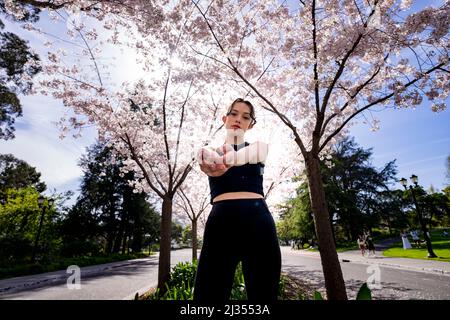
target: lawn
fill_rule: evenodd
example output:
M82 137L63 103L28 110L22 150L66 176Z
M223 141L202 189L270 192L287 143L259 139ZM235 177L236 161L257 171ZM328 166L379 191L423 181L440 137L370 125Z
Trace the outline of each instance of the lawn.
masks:
M71 265L76 265L80 267L109 263L114 262L148 257L148 250L147 253L112 254L103 256L86 256L70 258L58 258L46 263L25 263L7 266L3 265L0 265L0 280L2 279L43 273L64 270ZM150 253L154 255L154 252Z
M405 250L402 246L402 242L395 243L388 249L383 252L383 256L393 257L397 257L419 259L431 260L450 262L450 237L441 236L443 230L431 231L431 237L432 247L434 252L439 258L427 258L428 250L427 252L426 244L422 242L421 248L414 248ZM413 241L409 238L410 242Z

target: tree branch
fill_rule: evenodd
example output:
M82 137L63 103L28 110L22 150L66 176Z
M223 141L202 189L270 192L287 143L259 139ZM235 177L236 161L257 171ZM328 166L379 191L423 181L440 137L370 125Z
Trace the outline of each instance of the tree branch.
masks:
M353 114L337 129L323 142L319 149L319 153L333 137L337 135L350 120L360 113L375 105L383 102L387 100L392 97L395 93L396 92L391 92L391 93L385 96L380 98L373 102L360 109ZM446 64L443 62L425 72L425 74L429 74L440 68ZM423 74L419 77L418 77L404 85L403 88L407 89L406 88L423 78Z
M163 183L159 180L157 175L156 174L153 169L153 165L151 165L147 160L146 162L150 169L153 174L153 175L155 178L155 179L165 193L167 194L167 190L164 186ZM170 188L169 189L170 191Z
M188 89L187 95L183 103L181 108L182 110L180 120L180 124L179 124L177 140L176 145L175 158L173 170L175 173L177 163L178 153L180 140L181 132L184 120L184 116L185 106L187 102L189 99L189 94L194 80L192 79Z
M163 123L164 141L166 149L166 156L168 165L169 175L169 183L173 182L172 181L172 173L170 161L170 152L168 144L167 136L167 132L166 111L166 102L168 85L170 77L171 70L169 66L167 78L164 89L163 101L162 105L163 115ZM170 185L169 188L170 190Z
M355 98L359 93L362 89L363 89L374 79L381 69L381 67L379 67L373 75L362 84L358 86L354 94L349 96L351 97L350 98L344 105L340 110L340 112L344 111L347 107L351 100ZM334 113L329 117L327 118L322 127L320 136L322 137L326 129L326 127L331 120L338 114Z
M28 4L37 7L42 8L46 8L55 10L60 9L69 4L76 2L77 1L67 1L60 4L56 4L51 1L44 2L32 0L19 0L18 2L25 4Z
M173 192L177 192L176 191L184 181L189 173L192 169L191 163L193 162L191 161L192 162L188 164L184 170L182 175L181 177L175 186L174 185Z
M313 69L314 71L314 84L315 102L316 114L318 118L320 113L319 108L319 82L318 78L317 61L318 50L317 50L316 29L316 20L315 11L316 1L314 0L313 1L311 9L313 28L313 43L314 65Z
M163 198L164 196L154 185L151 180L145 168L139 159L135 151L127 134L125 134L126 138L121 137L121 140L126 143L132 155L132 159L135 161L141 170L147 182L151 188L159 197Z
M179 191L180 197L181 198L183 202L183 206L182 208L188 216L191 221L193 221L195 217L195 214L192 206L189 199L186 195L181 187L180 187ZM191 217L190 213L191 211L192 215ZM189 206L190 210L188 208Z

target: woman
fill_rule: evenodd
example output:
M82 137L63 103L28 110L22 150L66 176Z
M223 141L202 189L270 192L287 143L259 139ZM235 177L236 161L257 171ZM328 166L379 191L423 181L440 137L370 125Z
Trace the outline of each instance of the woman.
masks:
M364 256L366 248L366 243L364 237L361 235L359 235L357 241L358 246L361 252L361 255Z
M204 150L199 153L200 168L208 175L211 194L212 209L206 223L194 288L194 300L205 302L223 302L229 300L237 264L241 261L248 300L257 301L273 301L277 299L281 268L281 254L273 218L264 199L263 184L263 171L267 148L262 147L261 143L250 144L244 141L244 134L256 124L254 107L251 103L242 99L237 99L232 103L227 112L222 118L227 132L226 140L220 154L213 154ZM214 162L205 161L205 156Z
M420 239L416 230L412 230L411 232L410 230L410 234L416 247L419 248L420 248Z
M368 255L369 257L372 252L374 256L376 255L375 250L375 246L372 237L368 234L366 237L366 242L368 253Z

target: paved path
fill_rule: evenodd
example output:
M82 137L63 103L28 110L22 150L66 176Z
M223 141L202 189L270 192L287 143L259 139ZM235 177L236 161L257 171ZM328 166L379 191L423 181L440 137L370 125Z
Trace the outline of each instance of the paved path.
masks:
M81 282L82 288L78 290L68 290L66 282L69 275L65 270L37 275L1 280L0 285L0 299L36 299L53 300L57 299L78 300L88 300L92 299L103 300L133 299L136 292L143 293L157 284L158 255L149 258L118 262L81 268ZM359 251L349 251L338 254L341 264L350 299L363 282L367 281L373 265L378 265L381 271L382 288L374 291L374 296L378 299L450 299L450 263L445 262L400 258L383 257L378 249L375 257L362 257ZM312 284L319 289L324 287L322 268L319 253L306 250L293 250L289 247L281 247L283 259L283 270L303 280ZM191 249L185 249L172 251L172 266L181 261L189 261L191 257Z
M401 241L400 237L399 238L387 239L375 244L376 252L375 256L366 254L363 258L359 250L346 251L338 254L341 259L364 263L375 263L381 265L415 271L450 275L450 262L438 261L431 259L414 259L410 258L388 257L383 255L383 251L389 248L394 243Z
M67 285L67 279L72 275L65 272L67 270L1 280L0 281L0 299L64 300L123 300L133 299L136 293L141 294L156 286L158 277L158 262L159 252L157 254L147 258L116 262L81 268L81 289L69 289ZM192 249L189 249L172 251L171 267L179 262L184 261L190 261Z
M345 258L351 258L344 263L343 255L339 254L341 267L349 299L355 299L357 293L362 284L366 282L372 290L373 299L378 300L407 300L411 299L426 300L450 300L450 276L441 273L428 271L407 269L396 266L379 264L377 259L370 258L366 259L358 259L357 252L353 255L346 255ZM289 247L281 247L283 260L282 270L297 278L302 282L306 282L313 289L325 293L325 284L319 252L313 252L293 250Z
M446 275L450 275L450 262L438 261L431 259L416 259L406 258L388 257L383 255L383 251L389 248L394 243L401 241L400 237L399 238L387 239L375 244L376 253L375 256L369 255L366 250L365 256L362 256L360 250L351 250L338 253L338 255L340 262L351 262L369 264L376 264L383 266L408 270L421 272L434 273ZM314 256L320 256L319 252L306 250L291 250L300 254Z

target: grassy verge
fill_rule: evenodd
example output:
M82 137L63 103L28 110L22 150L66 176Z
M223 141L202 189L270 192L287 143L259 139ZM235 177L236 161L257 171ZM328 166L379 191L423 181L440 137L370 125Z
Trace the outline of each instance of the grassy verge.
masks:
M148 254L142 253L137 253L131 254L114 254L106 256L86 256L70 258L61 258L45 263L29 263L10 266L0 266L0 279L43 273L67 269L68 266L75 265L82 267L101 264L147 257L148 257Z
M398 242L394 243L391 247L383 252L383 256L393 257L397 257L417 259L433 260L438 261L450 262L450 237L442 236L442 231L431 231L431 237L432 247L434 252L439 258L427 258L428 251L425 243L422 243L421 248L403 249L402 242Z
M162 296L157 289L153 288L137 298L139 300L193 300L193 290L196 271L197 267L197 263L192 263L187 262L178 264L171 270L171 279L167 286L167 292ZM278 296L280 300L310 300L314 298L315 289L308 283L298 278L292 276L286 273L281 273ZM245 283L242 271L242 267L239 262L235 275L230 297L230 300L247 300L247 295L245 289Z
M339 252L343 252L351 250L357 250L359 249L357 245L352 242L346 242L344 243L337 243L336 246L336 251ZM320 251L316 248L308 247L308 245L305 245L304 248L305 249L309 251L315 252L319 252Z

